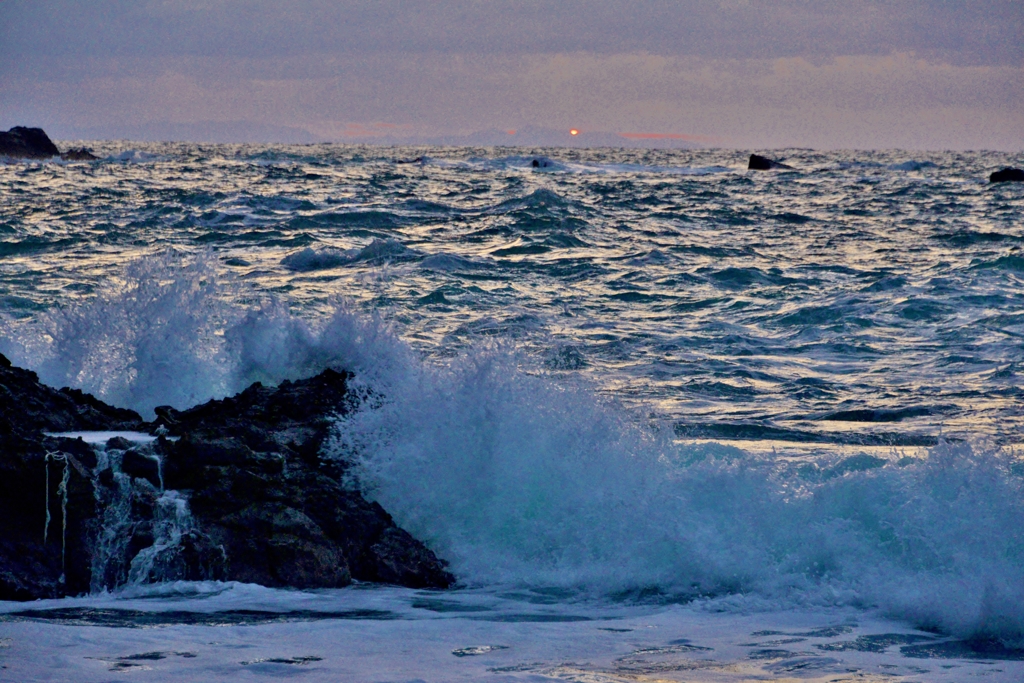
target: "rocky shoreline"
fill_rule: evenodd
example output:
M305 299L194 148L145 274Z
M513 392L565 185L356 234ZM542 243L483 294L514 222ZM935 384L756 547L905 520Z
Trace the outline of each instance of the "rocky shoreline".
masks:
M349 374L329 370L309 379L265 387L257 383L235 396L182 411L162 407L155 422L145 422L134 411L114 408L79 390L47 388L33 372L15 367L0 354L0 600L27 600L75 595L128 585L175 580L233 580L277 587L315 588L344 586L356 580L423 588L445 588L455 582L444 561L396 524L385 510L343 483L344 465L322 462L318 454L335 415L344 410ZM53 435L72 431L125 431L158 434L146 443L116 437L99 444Z

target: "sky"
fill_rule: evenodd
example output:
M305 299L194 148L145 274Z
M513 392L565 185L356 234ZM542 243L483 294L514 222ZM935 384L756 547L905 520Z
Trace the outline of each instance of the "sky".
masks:
M41 126L56 139L120 139L231 142L435 142L501 144L558 143L701 146L760 149L789 147L1024 150L1024 0L515 0L336 0L31 0L1 0L0 5L0 130L16 125Z

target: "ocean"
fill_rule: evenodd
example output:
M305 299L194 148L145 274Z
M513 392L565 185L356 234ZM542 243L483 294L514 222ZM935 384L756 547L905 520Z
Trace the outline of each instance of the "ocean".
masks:
M0 603L0 680L232 680L457 681L1022 680L1024 668L1024 184L986 182L999 167L1024 165L1024 153L777 150L793 170L748 172L742 151L90 143L100 161L0 163L0 351L53 386L74 386L149 417L158 404L184 408L249 386L311 376L328 366L350 369L363 402L341 419L322 457L352 462L353 483L449 563L460 584L444 593L362 584L339 590L300 591L218 582L129 585L110 593L34 603Z

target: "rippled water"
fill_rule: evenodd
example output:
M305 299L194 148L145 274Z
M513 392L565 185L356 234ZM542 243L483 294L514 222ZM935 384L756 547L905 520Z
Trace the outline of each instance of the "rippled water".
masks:
M377 394L341 420L323 456L347 459L365 493L447 560L462 583L447 595L455 615L439 626L435 601L385 588L366 590L371 612L360 612L365 587L327 594L216 584L200 589L233 595L205 622L180 600L160 587L128 616L120 593L55 603L53 612L4 617L11 668L44 679L71 666L99 681L136 666L166 680L182 669L274 673L301 665L355 681L388 669L454 681L452 661L480 663L460 670L463 680L634 680L639 674L713 681L761 675L889 675L958 681L969 657L971 674L1016 681L1024 626L1021 442L1024 423L1024 184L987 184L994 168L1024 164L1024 154L779 151L796 171L752 172L739 152L109 144L97 145L100 162L0 164L0 350L52 383L80 385L110 401L145 411L163 402L185 407L259 379L275 381L341 362ZM551 616L478 623L477 595L502 598L516 616L539 595ZM266 600L276 605L261 627L235 617ZM80 645L51 660L31 648L70 639ZM112 636L99 626L158 625ZM281 626L300 613L324 626ZM695 650L680 639L720 634ZM307 602L339 609L310 618ZM914 662L933 657L958 659L955 665ZM672 427L675 442L644 422ZM575 619L585 602L594 622ZM101 625L97 614L127 622ZM215 622L231 638L210 635Z
M1024 188L1018 184L987 184L988 172L1023 159L998 153L783 152L796 172L747 172L744 155L731 151L539 150L549 167L532 168L533 153L495 149L106 144L97 163L0 164L0 300L7 314L22 319L91 295L135 257L169 249L213 252L224 271L253 289L285 296L292 307L314 318L341 296L381 311L423 353L442 357L486 337L514 341L542 360L549 372L588 374L604 390L674 424L681 437L912 446L932 444L940 435L1020 443L1022 424L1021 362L1024 358Z

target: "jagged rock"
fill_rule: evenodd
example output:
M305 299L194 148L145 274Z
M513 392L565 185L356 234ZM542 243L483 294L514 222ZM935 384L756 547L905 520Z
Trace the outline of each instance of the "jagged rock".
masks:
M47 458L47 450L61 447L53 441L21 439L0 435L0 600L21 600L60 597L89 591L91 576L91 545L97 528L93 479L86 467L66 455L59 459Z
M0 157L39 159L49 158L61 155L60 151L42 129L17 126L6 132L0 132Z
M340 549L308 515L281 502L261 501L219 518L215 528L214 537L222 542L228 562L227 575L235 580L279 587L288 586L303 588L346 586L351 582L351 575L344 556Z
M992 173L989 178L990 183L1009 182L1024 182L1024 170L1016 168L1008 167Z
M227 556L227 578L273 586L332 587L346 584L352 579L393 583L414 587L447 587L455 580L431 551L399 527L383 509L341 483L337 464L320 463L319 450L331 427L331 417L345 408L348 374L325 369L319 376L270 388L257 383L235 397L208 403L183 412L162 407L158 419L179 441L161 440L166 487L189 491L191 512L199 526L224 545Z
M225 579L255 582L270 586L335 587L357 580L395 583L412 587L446 587L455 580L430 550L399 527L383 509L342 484L344 465L319 461L320 446L331 428L331 416L346 404L348 374L328 370L316 377L271 388L256 384L239 395L184 411L160 408L157 421L144 424L135 412L114 408L79 390L55 390L39 383L35 373L15 367L0 354L0 600L21 600L72 595L123 584L127 580ZM159 427L181 439L160 438L147 447L116 437L107 442L103 459L83 440L47 436L47 432L82 430L155 430ZM171 545L156 542L166 537L167 517L187 501L190 514ZM163 458L164 491L156 456Z
M69 161L85 161L98 160L100 157L95 156L90 149L83 147L79 148L73 148L60 154L62 160Z
M91 470L97 463L94 449L80 440L48 437L45 433L75 430L115 430L136 428L143 422L135 412L110 407L80 391L56 390L39 383L35 373L12 366L7 358L0 354L0 599L35 599L89 591L91 546L97 527L94 484Z
M57 432L79 430L128 430L139 429L143 422L140 416L133 411L110 406L81 390L65 388L57 390L40 383L36 373L12 366L9 360L0 353L0 433L36 434L43 431Z
M748 165L748 170L759 170L792 169L792 167L780 162L755 154L751 154L749 158Z

